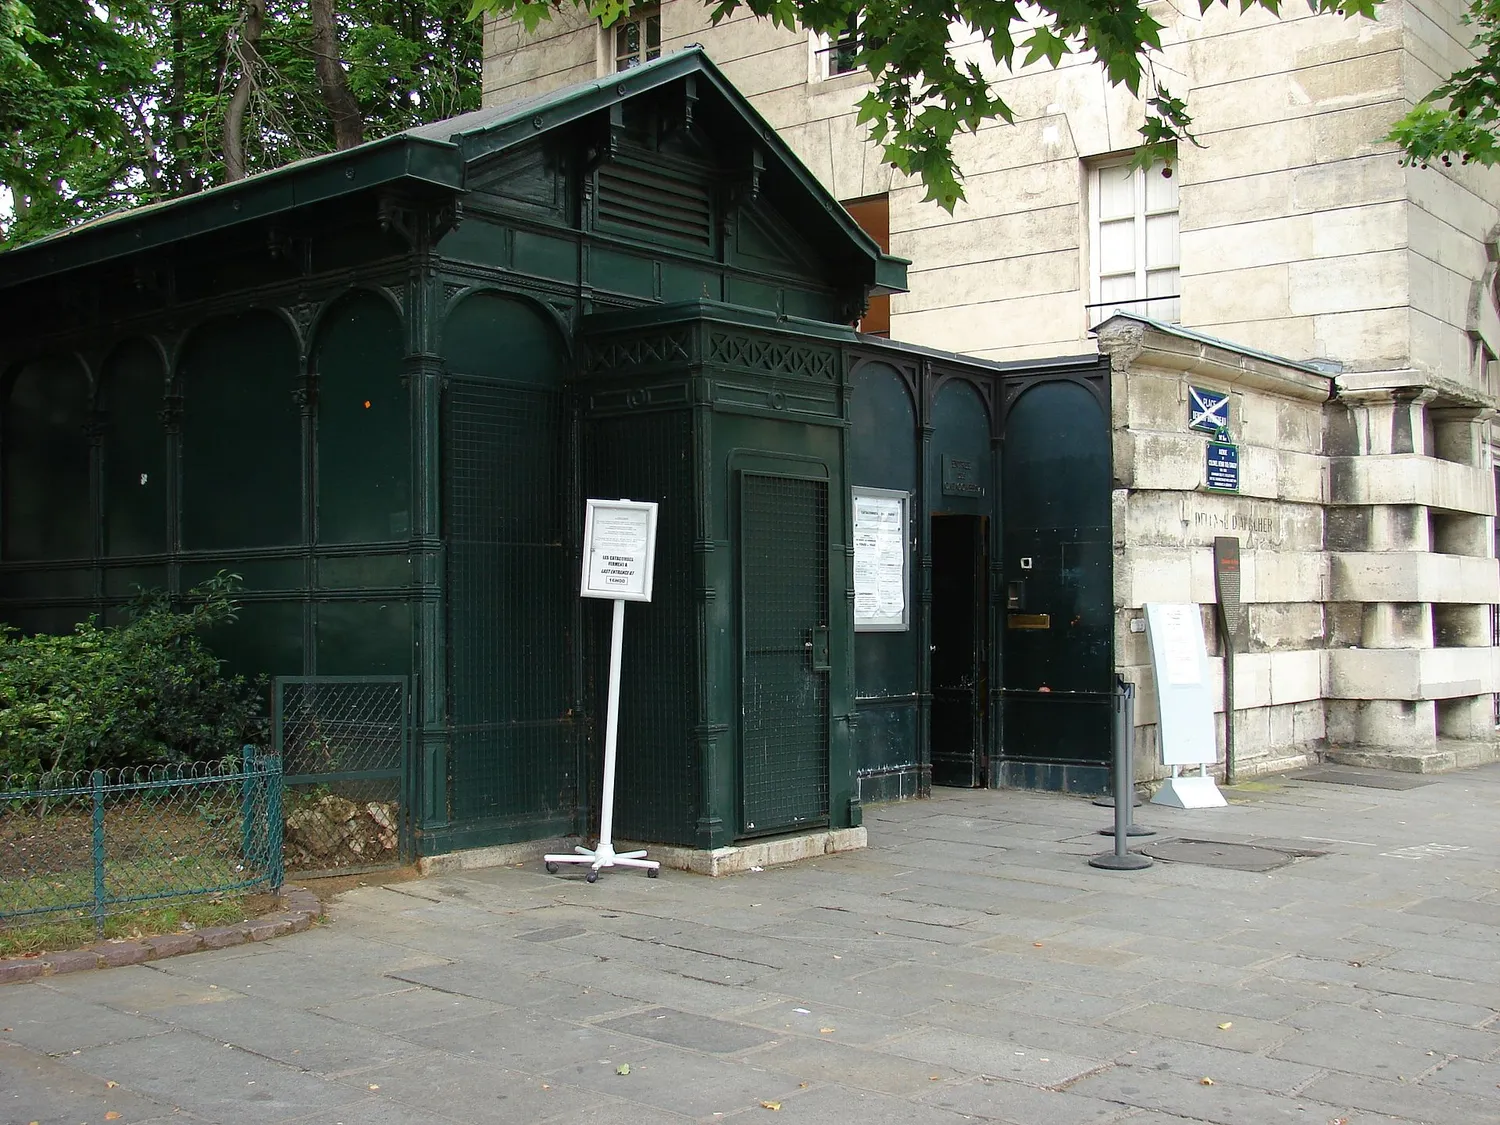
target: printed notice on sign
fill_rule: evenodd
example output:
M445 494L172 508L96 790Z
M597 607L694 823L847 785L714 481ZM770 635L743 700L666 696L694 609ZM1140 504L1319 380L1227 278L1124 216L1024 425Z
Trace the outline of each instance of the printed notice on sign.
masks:
M657 508L654 502L617 501L588 499L584 549L585 554L581 595L587 597L642 601L651 600Z
M852 494L853 507L854 579L854 624L858 631L899 631L909 628L907 589L907 493L878 489L853 489Z
M1201 621L1193 605L1163 605L1161 609L1161 632L1151 639L1160 645L1160 663L1165 673L1166 683L1173 685L1198 685L1202 679L1196 640L1201 634Z

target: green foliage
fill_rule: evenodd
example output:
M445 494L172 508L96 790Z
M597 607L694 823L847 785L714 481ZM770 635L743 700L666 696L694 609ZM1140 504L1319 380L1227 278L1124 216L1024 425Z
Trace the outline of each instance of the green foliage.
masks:
M225 112L246 68L242 42L248 0L117 0L107 6L76 0L0 0L0 184L11 196L11 216L0 210L0 247L21 243L112 210L187 195L224 181ZM467 18L467 0L337 0L340 61L363 119L366 140L450 116L479 105L481 28ZM256 47L243 144L250 173L335 148L330 115L316 78L312 23L306 0L265 0L265 26Z
M1470 48L1477 58L1473 65L1459 69L1397 122L1386 139L1396 141L1403 151L1403 163L1425 166L1437 160L1449 167L1456 156L1463 164L1473 163L1490 166L1500 163L1500 0L1471 0L1462 21L1477 31Z
M227 676L201 639L201 633L236 620L239 576L221 573L189 593L188 604L179 610L160 594L143 595L131 620L118 626L102 626L90 618L69 635L24 637L0 628L0 773L35 777L52 770L72 771L220 758L265 734L261 693L238 676Z
M860 27L856 65L869 69L873 86L860 102L859 117L891 166L924 182L928 197L950 212L963 195L952 147L956 136L991 120L1012 121L1013 110L996 91L977 62L953 51L952 28L965 26L978 35L997 67L1009 71L1040 62L1056 68L1075 56L1096 60L1109 82L1143 98L1146 110L1144 165L1164 158L1178 139L1191 140L1192 119L1185 101L1166 90L1155 71L1163 27L1144 4L1129 0L703 0L716 24L743 9L785 28L801 27L837 38L846 27ZM565 0L474 0L473 11L514 17L532 31ZM1315 12L1372 17L1379 0L1310 0ZM629 8L629 0L570 0L608 23ZM1198 0L1204 13L1217 4L1278 12L1280 0Z

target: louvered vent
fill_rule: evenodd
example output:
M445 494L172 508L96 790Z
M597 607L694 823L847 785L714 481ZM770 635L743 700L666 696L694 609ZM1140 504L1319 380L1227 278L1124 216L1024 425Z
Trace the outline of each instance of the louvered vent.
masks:
M712 249L712 218L709 194L706 186L669 175L621 163L611 163L600 168L598 174L598 224L600 228L652 243L666 242L706 253Z

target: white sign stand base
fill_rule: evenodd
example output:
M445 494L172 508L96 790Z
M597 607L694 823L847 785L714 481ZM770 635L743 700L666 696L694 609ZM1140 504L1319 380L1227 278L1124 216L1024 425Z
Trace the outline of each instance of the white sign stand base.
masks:
M1219 790L1213 777L1206 772L1206 765L1200 765L1198 776L1181 776L1178 767L1174 765L1172 776L1165 781L1152 799L1152 803L1173 807L1187 809L1227 807L1227 801Z
M612 829L617 751L617 732L625 601L616 598L613 603L610 668L608 687L600 838L594 849L577 846L573 855L551 854L544 856L546 871L556 873L559 864L583 864L591 867L586 878L589 883L596 882L601 869L616 866L643 868L652 879L659 875L660 862L645 860L646 850L616 853L612 844Z

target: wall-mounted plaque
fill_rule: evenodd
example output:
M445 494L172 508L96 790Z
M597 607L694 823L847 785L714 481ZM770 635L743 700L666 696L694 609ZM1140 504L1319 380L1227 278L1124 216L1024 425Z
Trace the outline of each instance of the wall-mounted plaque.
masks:
M984 497L985 493L985 485L982 479L978 463L972 459L943 455L941 459L942 471L942 494L948 496Z
M909 629L908 564L908 525L909 493L881 489L856 487L851 490L853 512L854 624L856 631L903 631Z

